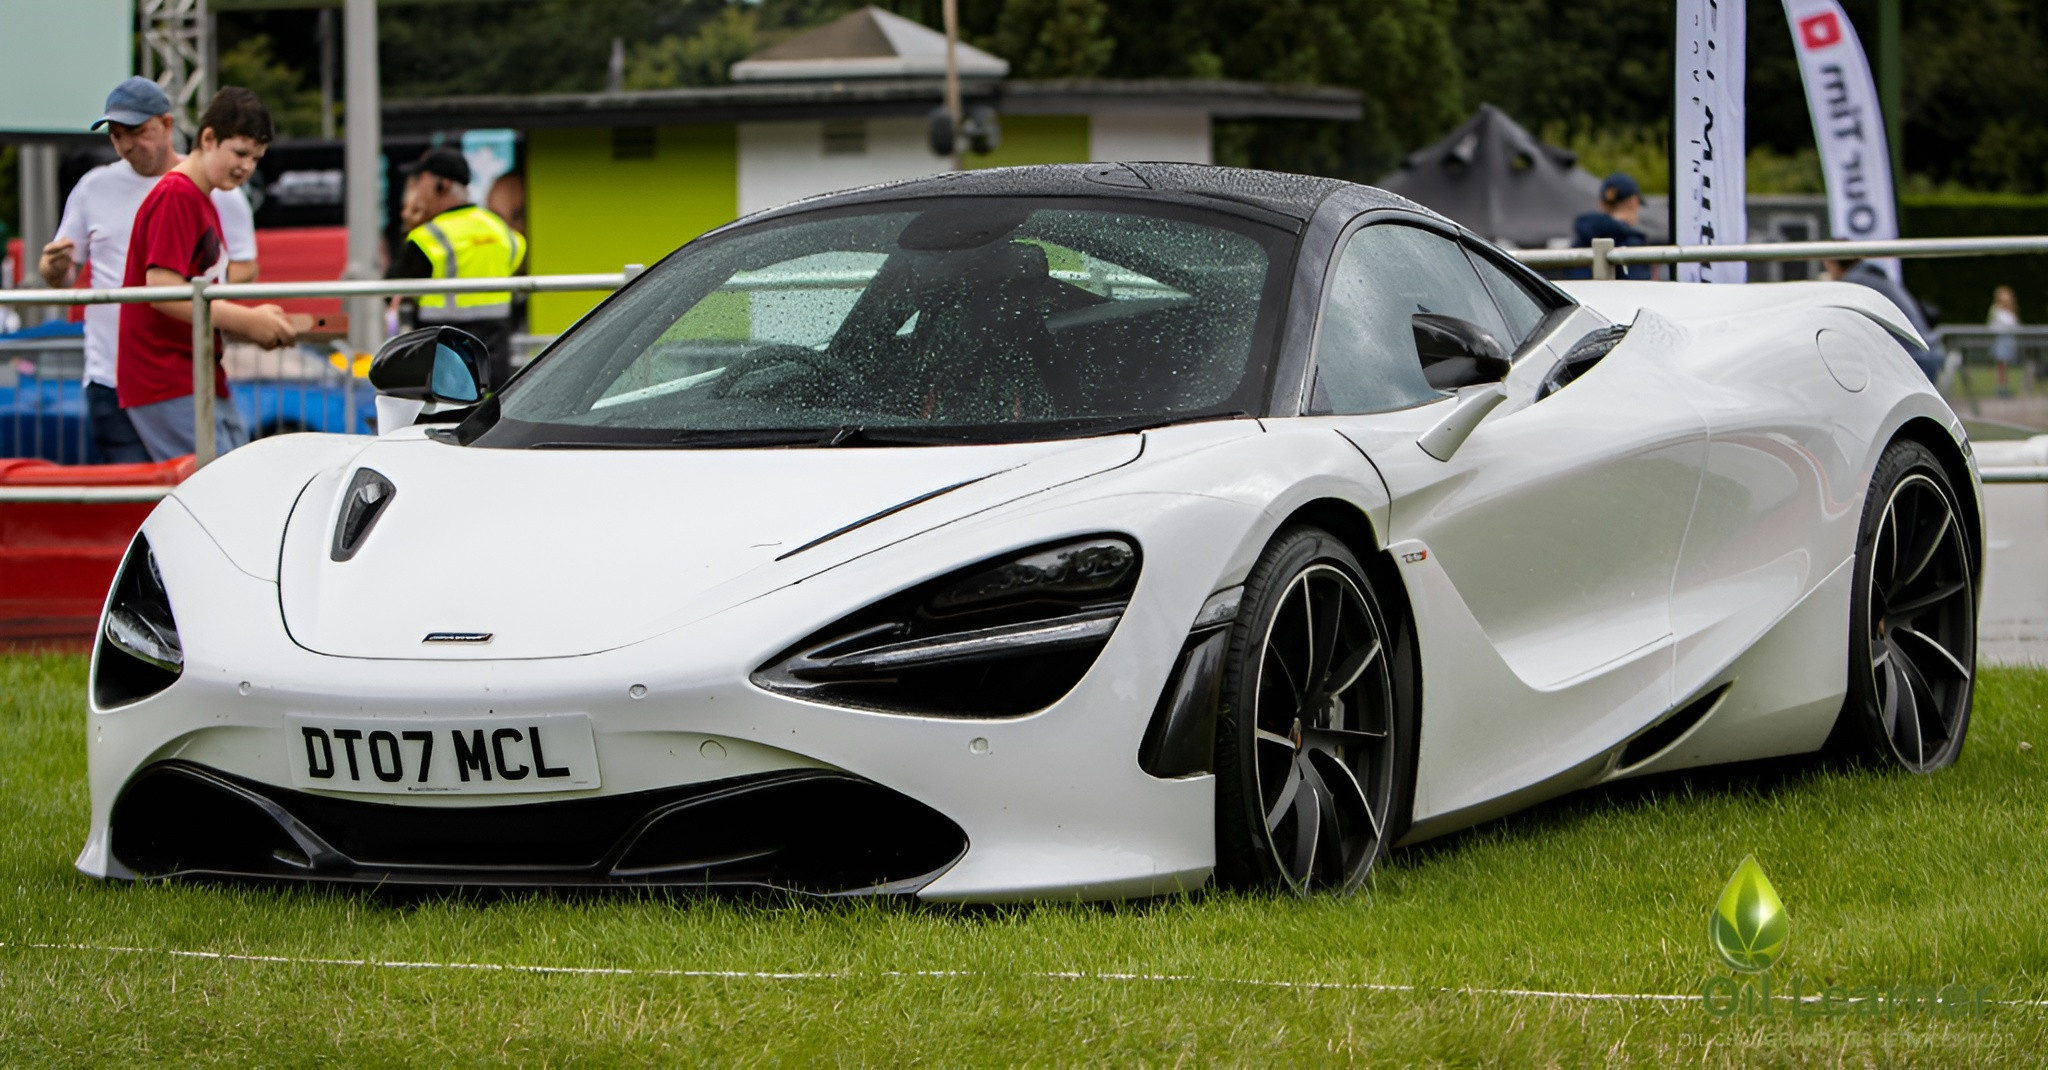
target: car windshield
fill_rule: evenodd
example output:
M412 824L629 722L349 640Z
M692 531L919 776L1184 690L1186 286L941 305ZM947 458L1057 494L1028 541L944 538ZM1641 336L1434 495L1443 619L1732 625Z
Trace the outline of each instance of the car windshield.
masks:
M1131 200L946 198L797 215L690 245L598 309L467 422L457 439L483 446L528 447L817 445L1011 441L1091 433L1258 411L1292 235L1272 226L1217 212Z

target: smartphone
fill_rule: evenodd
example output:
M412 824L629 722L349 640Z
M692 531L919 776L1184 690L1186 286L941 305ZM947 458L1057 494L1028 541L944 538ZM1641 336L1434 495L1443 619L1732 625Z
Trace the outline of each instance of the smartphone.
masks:
M288 316L296 333L303 335L311 334L341 336L348 332L348 318L346 314L319 315L300 313L293 313Z

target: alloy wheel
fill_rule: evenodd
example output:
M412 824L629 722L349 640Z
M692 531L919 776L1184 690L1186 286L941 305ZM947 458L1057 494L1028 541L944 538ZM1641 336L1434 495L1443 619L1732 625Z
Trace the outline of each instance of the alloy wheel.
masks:
M1950 762L1970 700L1974 661L1974 602L1965 537L1947 492L1925 473L1911 472L1894 486L1881 515L1873 545L1867 596L1872 694L1876 697L1880 723L1899 762L1918 773L1938 768Z
M1380 617L1356 580L1343 569L1320 562L1297 573L1283 594L1259 650L1254 717L1255 771L1269 849L1285 882L1297 892L1357 887L1379 851L1391 796L1394 717L1387 639Z

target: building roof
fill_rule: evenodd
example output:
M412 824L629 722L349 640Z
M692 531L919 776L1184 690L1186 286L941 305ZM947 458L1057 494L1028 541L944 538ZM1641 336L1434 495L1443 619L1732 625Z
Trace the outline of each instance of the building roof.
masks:
M946 37L926 26L870 5L746 57L729 68L734 82L943 76L946 68ZM957 47L956 66L962 78L995 79L1009 74L1007 61L961 42Z
M716 87L607 93L466 96L385 100L382 120L387 133L415 133L464 128L511 127L524 129L880 117L922 117L943 100L943 80L936 77L752 83ZM968 102L994 104L1004 114L1080 114L1114 109L1203 110L1218 118L1276 118L1357 120L1362 114L1362 95L1349 88L1220 80L1152 80L1082 79L979 81L962 85Z

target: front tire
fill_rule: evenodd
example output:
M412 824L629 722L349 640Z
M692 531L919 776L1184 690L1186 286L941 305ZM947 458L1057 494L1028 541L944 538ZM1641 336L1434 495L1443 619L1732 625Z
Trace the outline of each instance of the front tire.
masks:
M1887 447L1873 474L1859 530L1852 594L1847 698L1835 732L1837 750L1854 761L1925 774L1955 762L1967 732L1973 692L1976 646L1975 564L1954 488L1938 459L1922 444L1901 440Z
M1407 630L1394 631L1366 571L1343 543L1322 529L1303 527L1284 530L1266 550L1246 581L1223 680L1225 707L1219 717L1216 757L1218 881L1226 886L1344 894L1357 890L1399 833L1411 804L1415 732Z

